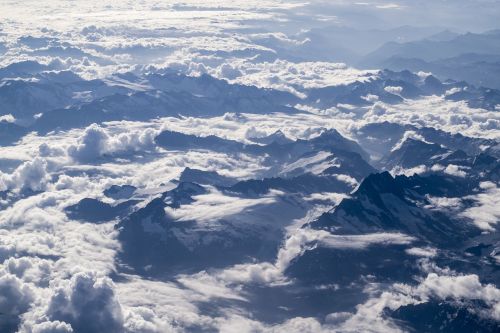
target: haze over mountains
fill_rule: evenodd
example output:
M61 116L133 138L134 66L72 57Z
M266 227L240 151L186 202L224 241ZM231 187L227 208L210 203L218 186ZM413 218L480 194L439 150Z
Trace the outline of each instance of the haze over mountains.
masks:
M375 1L360 3L341 1L153 1L50 1L11 1L0 4L0 266L0 331L25 333L156 332L494 332L500 331L500 201L500 110L498 1Z

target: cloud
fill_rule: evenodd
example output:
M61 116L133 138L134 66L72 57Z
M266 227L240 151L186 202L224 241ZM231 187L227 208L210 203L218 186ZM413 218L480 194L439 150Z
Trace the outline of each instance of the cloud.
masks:
M428 171L428 168L424 165L420 165L412 168L404 168L400 166L396 166L389 172L393 175L404 175L409 177L414 175L415 174L420 174L424 173Z
M340 175L335 175L335 179L336 178L340 181L342 181L352 186L352 187L356 187L358 185L358 181L354 178L348 175L342 174L338 174Z
M401 284L395 284L387 290L383 291L377 296L371 298L363 304L358 305L354 314L346 314L339 316L340 322L336 321L336 329L341 332L403 332L398 324L385 316L386 309L395 310L406 305L423 303L435 299L442 302L459 302L465 300L479 300L484 301L488 308L481 315L498 320L500 313L500 290L491 284L485 285L481 284L477 275L439 275L435 273L431 273L416 286Z
M225 195L213 188L209 193L198 195L192 198L196 201L189 205L184 205L176 209L166 208L167 213L177 220L182 221L196 221L201 224L212 222L240 214L247 210L255 209L255 206L262 205L269 205L275 203L276 200L273 193L256 199L249 199Z
M33 326L32 331L34 333L72 333L74 332L70 324L58 321L54 321L52 322L45 322L37 324Z
M245 133L245 137L248 139L262 138L267 136L269 134L264 131L260 130L257 128L253 126L252 126L248 128Z
M226 286L223 281L214 277L210 275L205 272L201 272L196 274L188 276L182 276L178 277L177 281L186 287L202 295L208 299L213 299L220 298L238 300L242 301L246 301L246 299L236 293Z
M468 208L459 215L465 217L466 217L472 220L476 226L483 230L491 232L495 230L496 226L500 220L500 188L495 184L491 182L484 182L480 184L484 192L466 198L473 200L476 204L472 207Z
M449 164L444 170L444 174L445 173L455 176L464 178L467 174L464 170L463 172L463 167L458 166L453 164Z
M414 238L403 234L395 233L378 233L362 235L341 235L325 234L321 231L318 239L320 244L328 248L343 249L358 249L356 250L364 249L372 245L404 245L409 244L414 241Z
M219 318L217 328L219 332L229 333L232 332L261 332L284 333L291 333L314 332L321 333L332 332L334 331L334 327L323 326L316 318L308 318L298 317L290 319L282 323L273 325L267 325L251 319L242 316L237 314L231 314L224 318Z
M100 127L96 124L92 124L91 126L87 127L83 135L81 136L77 145L70 146L68 149L68 155L77 160L86 161L91 161L102 156L108 148L107 147L107 142L109 141L109 137L105 130Z
M465 115L450 115L449 118L449 123L452 125L459 125L472 126L473 122L473 121L469 116Z
M158 327L157 331L162 332L168 332L174 330L168 327L172 324L178 327L192 327L197 325L209 328L213 320L206 316L201 315L197 305L200 302L209 300L206 295L200 295L195 291L181 287L178 283L170 281L161 281L144 279L139 276L127 276L127 280L117 283L116 287L118 296L126 314L127 321L125 325L132 328L135 324L151 326L152 324Z
M365 115L366 117L375 116L381 116L385 114L387 110L385 103L379 101L375 101L373 105L372 105L370 109Z
M15 122L15 117L11 114L8 114L0 116L0 122L6 122L11 123Z
M461 209L462 207L462 202L461 198L438 197L427 196L427 200L429 201L429 205L425 207L427 208L445 211L457 211Z
M342 201L344 199L348 197L348 195L346 194L329 192L325 193L323 192L319 192L321 193L314 193L309 196L305 197L304 196L304 200L309 201L316 201L314 200L323 201L328 201L336 205Z
M229 283L240 283L245 284L252 283L270 285L287 283L286 279L281 271L274 264L263 262L264 263L234 265L235 266L221 270L217 275L218 278Z
M400 95L402 93L403 89L402 87L398 86L387 86L383 89L387 92L396 95Z
M486 130L499 130L500 128L500 120L496 119L487 119L485 122L480 124L480 128Z
M46 284L57 277L64 277L80 269L94 269L101 274L108 274L114 270L114 257L118 248L116 233L112 224L95 225L68 220L63 208L75 203L93 189L92 183L87 182L87 188L82 191L77 187L75 191L68 189L53 192L49 191L19 200L0 212L0 255L8 260L4 262L7 271L26 281L39 285ZM46 260L36 260L31 257L42 257ZM21 257L17 259L8 259L12 257ZM52 265L57 262L56 268Z
M72 277L70 281L64 281L62 286L55 290L54 294L51 298L48 305L47 314L49 318L63 322L69 323L74 331L85 333L105 331L110 332L123 332L123 315L121 307L115 295L113 284L109 278L99 278L93 273L77 273Z
M390 105L380 102L377 96L365 96L373 105L361 108L346 104L326 110L302 107L310 113L268 115L229 113L221 117L199 119L190 117L157 119L146 123L122 122L92 125L84 130L50 133L45 136L30 134L15 146L0 147L1 163L7 158L19 160L21 164L13 169L6 161L0 174L0 189L44 191L25 198L15 197L0 213L0 258L4 261L0 270L0 313L12 313L13 324L21 316L26 333L82 332L86 330L132 332L164 332L202 328L224 331L314 332L333 331L332 327L315 318L288 318L283 323L272 325L261 323L233 304L252 300L244 288L252 284L271 286L290 283L283 274L289 262L311 246L326 246L334 249L365 250L376 244L413 244L410 236L399 234L339 235L302 229L292 212L295 203L283 205L284 195L275 193L256 199L234 197L215 191L196 197L194 204L168 212L181 221L196 219L206 231L218 221L227 218L239 226L246 221L245 232L252 232L256 222L281 228L285 219L288 234L275 262L246 262L217 270L175 277L170 281L155 281L127 275L114 284L106 277L118 269L115 258L119 245L113 223L96 225L69 220L63 209L85 197L101 198L103 189L113 184L132 184L139 187L139 196L146 198L165 190L186 166L218 171L222 174L242 178L259 178L271 172L260 158L243 155L233 156L209 152L173 152L155 148L154 137L161 126L197 135L212 134L245 142L249 137L262 136L280 129L290 137L307 139L322 127L336 128L344 134L370 121L386 121L432 127L480 137L497 138L500 118L494 112L470 108L463 102L446 101L442 95ZM39 2L20 10L16 2L0 4L0 15L7 23L0 26L0 66L25 59L33 59L92 78L133 71L177 70L192 75L207 73L231 82L291 92L303 98L307 89L365 81L376 77L378 71L359 70L340 63L319 62L300 57L283 59L280 48L307 47L308 40L273 30L296 30L298 21L307 28L322 26L328 9L368 7L379 12L397 12L383 9L399 8L400 21L405 22L408 4L378 2L365 6L334 2L288 3L271 0L224 3L217 0L204 2L188 0L183 4L158 4L154 1L144 1L132 6L127 2ZM426 297L483 297L493 309L496 301L486 297L497 293L492 288L474 294L471 289L487 288L471 278L431 277L419 291L406 285L360 306L351 327L354 331L398 329L380 316L385 306L394 307ZM463 213L485 230L493 230L499 218L496 187L490 186L471 198L478 204ZM424 247L411 247L406 253L431 259L437 250ZM459 207L450 199L440 198L431 202L438 209ZM338 202L340 194L318 193L309 197L333 199L328 208ZM344 10L334 10L340 22L367 22L352 19ZM27 45L16 40L23 35L31 35L43 45ZM461 176L466 170L458 166L442 166L442 171ZM337 324L349 321L350 316L344 313L328 317ZM387 87L386 91L401 95L402 87ZM204 313L202 302L210 302L211 314ZM339 179L355 185L355 180L340 174ZM302 16L288 10L301 5ZM82 101L88 95L83 91L75 96ZM107 162L100 165L80 165L97 161ZM255 28L271 32L265 34L255 33ZM234 302L228 307L215 302ZM9 121L15 120L7 115L0 118ZM312 211L325 207L306 207ZM2 302L6 294L10 302Z
M284 333L286 332L290 333L311 332L329 332L333 328L323 327L317 319L313 318L309 318L297 317L298 318L293 318L281 324L270 328L270 332L274 332L278 333L280 332Z
M233 80L237 78L242 75L242 72L238 69L227 63L226 63L217 68L217 72L218 71L217 76L221 78L225 78L231 80Z
M447 96L449 96L460 92L463 91L463 88L459 87L456 87L452 88L446 91L444 95Z
M43 157L58 156L64 156L65 154L65 150L59 147L52 147L50 146L46 143L42 143L39 147L39 156Z
M20 316L28 310L35 297L34 293L30 287L15 276L10 274L5 274L0 277L0 331L14 331L20 322Z
M124 328L125 328L126 332L134 333L137 332L146 333L150 333L175 332L175 330L172 326L167 323L161 321L157 316L154 311L146 307L136 307L126 312Z
M364 113L359 116L353 116L351 119L357 124L375 122L388 122L402 124L410 124L420 127L431 127L453 133L459 133L467 136L485 138L498 139L498 132L495 127L496 121L500 121L500 116L495 112L480 108L470 108L465 101L453 101L447 100L442 96L427 96L422 98L412 99L405 99L403 102L395 104L377 104L377 101L374 105L363 107Z
M405 131L404 135L403 136L397 144L392 147L391 152L393 152L400 149L403 145L404 143L407 139L411 139L428 143L423 136L419 134L414 131Z
M76 145L71 145L68 149L68 155L78 161L87 162L91 162L104 156L108 155L112 156L118 154L130 152L136 152L145 149L150 148L154 146L154 139L159 132L152 129L148 129L139 132L123 133L115 135L109 135L105 129L96 124L93 124L86 128Z
M282 174L290 174L299 171L302 173L320 174L327 169L331 167L340 167L341 163L331 152L325 151L320 151L311 156L303 157L296 160L291 163L285 165L282 170ZM337 175L337 179L344 182L348 183L352 183L351 177L344 175Z
M380 292L377 296L369 298L365 303L358 305L354 314L340 316L341 321L336 328L341 332L355 332L359 331L374 332L403 332L398 324L385 316L386 309L395 310L405 305L425 303L433 299L443 302L460 302L470 300L480 300L485 302L487 309L481 315L498 320L500 315L500 290L491 284L481 284L477 275L440 275L436 273L430 273L416 286L404 284L395 284L387 290Z
M50 179L50 175L47 169L47 162L45 159L37 157L31 161L24 162L20 166L16 168L12 174L7 174L0 172L0 190L11 190L20 189L18 190L29 189L35 191L40 191L45 189Z
M404 245L411 244L415 238L399 233L378 233L359 235L336 235L326 231L300 227L288 236L283 247L279 250L275 266L281 271L284 272L292 260L313 246L320 246L334 249L355 250L364 250L373 245L381 245L385 246L394 245Z
M283 60L276 60L272 62L255 63L245 62L236 63L239 70L244 74L229 82L247 85L253 85L258 87L275 89L292 92L300 97L304 97L303 93L296 90L296 86L302 89L308 89L348 84L357 81L366 81L377 76L378 71L366 71L354 69L342 63L312 62L300 62L296 63Z
M61 278L66 279L78 272L94 268L100 278L115 270L114 256L118 247L112 225L91 225L68 220L62 212L63 208L83 197L98 197L104 188L114 183L139 185L149 195L171 179L175 179L185 166L219 171L239 177L254 177L263 171L262 161L246 156L230 157L226 155L207 152L177 152L160 151L150 160L127 163L112 160L104 167L86 168L70 162L58 171L53 183L49 182L45 188L46 192L20 201L0 213L0 219L8 229L1 229L2 257L23 253L58 258L47 262L8 261L9 273L24 281L38 286L49 281L57 287ZM210 302L216 299L239 301L251 299L243 290L247 285L258 284L273 286L291 282L282 274L289 262L313 244L341 249L367 250L373 244L410 244L412 240L402 235L352 235L342 236L303 231L298 224L293 224L276 261L244 263L204 274L183 277L185 284L178 282L143 281L127 285L128 281L121 282L113 288L119 296L124 331L166 332L175 327L192 327L198 322L205 327L217 328L240 324L266 331L290 330L296 325L315 326L319 320L310 318L295 318L291 327L286 325L292 318L278 325L267 325L242 315L238 317L201 314L197 302ZM140 133L143 128L159 128L164 125L189 133L215 134L244 142L246 130L252 126L269 134L280 128L292 137L306 138L317 133L320 127L339 127L345 130L352 121L344 121L314 114L294 115L244 115L244 122L238 119L218 117L211 119L184 118L180 119L167 118L148 123L119 122L98 127L104 133L108 144L128 129L130 133ZM207 211L207 215L201 217L201 221L222 219L232 212L237 216L247 210L246 221L256 220L255 207L264 207L270 203L246 202L237 197L227 198L219 192L211 195L198 197L194 206L178 212L179 216L198 216L197 211ZM14 151L37 154L40 143L60 141L66 144L76 141L83 142L84 132L78 131L50 134L45 137L35 138L33 143L21 143ZM409 254L421 256L433 254L425 248L409 248ZM42 288L49 303L53 289ZM275 224L268 219L258 219L270 224ZM270 196L266 200L276 200L276 196ZM329 327L324 325L320 327L328 332ZM66 317L65 324L73 325ZM46 158L51 162L56 156ZM117 148L128 144L116 144ZM376 318L373 326L378 327ZM69 290L64 295L72 295Z
M427 247L428 248L424 248L412 247L414 248L410 248L405 251L407 254L419 257L427 257L431 258L436 256L437 255L437 251L436 249Z
M369 102L374 103L378 101L379 100L379 96L378 95L368 94L365 96L361 98Z
M422 297L427 297L434 296L443 299L450 297L454 299L472 299L483 300L488 304L497 304L500 300L500 290L493 285L489 284L485 285L481 284L477 275L441 276L435 273L431 273L427 277L416 289L416 293Z
M50 280L52 269L52 262L48 260L34 257L25 257L17 258L11 257L4 261L3 266L5 271L23 280L24 282L31 283L38 286L43 285L47 285Z

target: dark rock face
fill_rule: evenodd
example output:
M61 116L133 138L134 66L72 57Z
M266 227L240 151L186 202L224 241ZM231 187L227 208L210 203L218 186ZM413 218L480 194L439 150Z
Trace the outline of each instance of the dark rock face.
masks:
M302 228L306 230L315 230L326 232L334 237L376 237L388 233L411 236L410 245L416 247L439 249L434 258L439 264L465 272L478 273L478 268L464 251L481 256L485 255L483 260L489 261L487 252L494 247L496 237L491 238L486 243L466 249L474 239L481 243L481 230L469 222L451 217L443 212L432 208L426 196L462 196L472 190L462 178L433 175L423 177L415 175L411 177L401 176L394 178L387 172L369 175L352 194L331 211L323 214L317 219ZM305 283L321 284L330 283L348 284L353 281L360 281L369 275L379 283L399 281L412 282L419 273L418 258L407 251L408 246L381 242L359 248L333 247L326 246L319 241L313 241L304 253L293 260L287 270L287 274ZM493 265L488 264L483 270L484 277L489 280L498 282L500 278Z
M186 167L181 174L179 180L181 182L188 182L195 183L203 185L228 186L230 186L238 181L229 177L223 176L214 171L204 171L187 167Z
M380 161L380 164L384 165L388 170L396 166L400 166L404 168L412 168L421 165L432 165L439 162L442 159L446 157L442 155L450 155L451 152L443 148L438 144L428 143L412 139L406 139L400 147L392 152L385 158Z
M119 185L114 185L104 191L103 194L108 197L116 200L125 199L129 199L134 193L136 189L136 187L129 185L117 186Z
M419 182L418 176L413 179L402 176L394 178L387 172L371 175L364 180L350 198L344 200L332 212L326 213L319 219L310 225L314 228L321 228L334 229L336 233L352 234L387 231L400 232L417 237L425 241L436 242L443 245L448 243L453 244L473 233L474 229L470 226L452 222L446 215L423 208L428 203L423 195L413 189L414 184Z
M459 133L453 134L437 129L426 127L418 127L414 126L384 122L382 123L374 123L363 126L358 132L356 137L361 146L366 150L381 157L385 157L391 154L391 150L403 137L406 131L412 131L424 138L426 142L439 145L443 148L452 151L463 151L469 156L474 156L482 153L484 147L493 147L497 145L496 140L468 137L464 136ZM423 158L421 164L426 164Z
M206 190L201 186L197 184L188 182L181 182L176 188L170 191L165 192L161 197L164 202L169 206L174 208L178 208L182 205L189 204L194 201L192 197L196 195L205 194Z
M28 131L27 129L21 126L8 122L4 121L0 121L0 144L1 146L5 145L9 145L13 143L23 137Z
M274 143L277 144L281 145L293 142L294 141L290 139L280 130L279 130L266 137L256 138L250 138L250 140L256 143L264 144L266 145Z
M412 282L415 275L418 274L419 270L416 264L417 258L410 256L405 252L406 246L381 246L375 245L363 250L349 249L332 249L321 247L313 248L294 260L287 269L287 274L306 284L316 285L327 284L337 284L341 286L347 286L351 284L362 283L364 278L371 276L378 282L383 283L398 282Z
M476 302L473 307L469 304L462 304L458 303L452 304L435 300L419 304L403 306L394 311L388 311L388 315L399 321L408 329L412 332L458 332L462 333L475 332L498 332L500 329L500 324L491 318L485 318L471 308L483 307L482 302Z
M240 193L251 196L260 195L268 193L270 189L275 189L284 191L290 193L310 194L320 192L336 192L340 193L347 192L352 188L350 186L334 177L324 176L318 176L310 174L303 174L299 176L288 178L274 177L276 178L266 178L259 180L253 180L241 181L230 187L226 188L227 191Z
M126 201L114 206L95 199L87 198L83 199L77 204L66 208L66 212L69 217L73 219L96 223L103 222L127 215L138 201L132 200Z
M182 262L189 253L189 252L177 239L171 230L172 221L166 216L164 208L167 205L159 198L152 201L145 207L132 214L118 225L119 235L119 239L122 245L121 260L131 267L140 274L149 274L148 271L152 269L163 271L169 266L177 262Z

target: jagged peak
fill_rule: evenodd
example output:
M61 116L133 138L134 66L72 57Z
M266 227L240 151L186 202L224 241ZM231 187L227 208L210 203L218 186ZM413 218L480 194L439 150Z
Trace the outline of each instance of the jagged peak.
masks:
M400 184L388 171L384 171L384 172L372 174L365 178L361 183L357 189L353 192L353 196L367 195L368 197L378 196L383 193L391 193L401 197L404 195L404 190Z
M263 137L255 138L250 138L251 141L262 144L285 144L293 142L293 140L292 140L285 135L279 128L278 130L277 130L271 134Z
M435 143L424 141L423 139L408 137L404 138L391 149L391 155L408 152L413 153L420 151L432 151L438 153L443 153L447 150L440 145Z

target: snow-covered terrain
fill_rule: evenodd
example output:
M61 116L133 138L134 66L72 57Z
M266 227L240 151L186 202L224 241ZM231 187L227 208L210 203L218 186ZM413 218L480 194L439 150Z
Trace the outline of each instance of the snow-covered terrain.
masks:
M494 332L500 331L500 94L494 76L498 69L498 1L483 0L447 2L374 1L355 3L344 1L154 1L48 1L3 1L0 5L0 332L42 333L141 332ZM461 66L478 70L456 74ZM480 14L481 22L470 18Z

